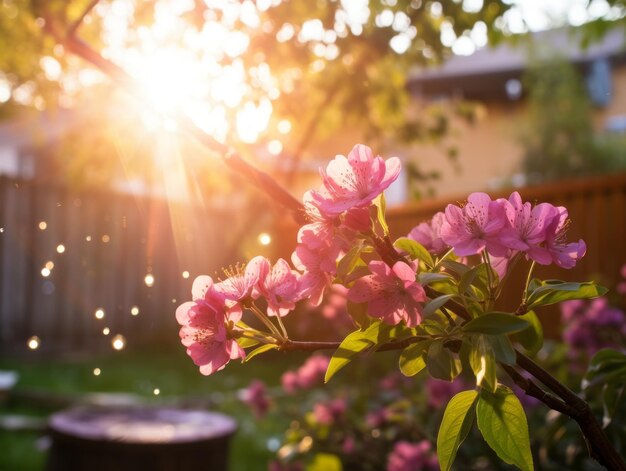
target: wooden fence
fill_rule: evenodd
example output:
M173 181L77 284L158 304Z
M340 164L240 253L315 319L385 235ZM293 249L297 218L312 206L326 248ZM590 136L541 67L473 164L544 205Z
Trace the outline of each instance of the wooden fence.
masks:
M0 177L0 352L26 351L28 339L36 335L40 340L39 354L61 351L110 349L113 338L119 333L133 343L153 341L162 334L176 342L177 326L174 317L175 306L190 298L190 285L198 274L215 274L219 268L239 259L247 231L238 230L244 222L236 210L211 210L203 207L169 203L162 199L129 196L106 192L74 193L67 189ZM96 318L97 310L102 310L104 318Z
M199 274L214 274L220 267L257 253L288 258L295 245L296 227L292 221L278 218L273 231L275 252L250 243L250 226L262 219L261 212L251 217L244 211L221 211L151 199L108 193L73 193L66 189L0 178L0 352L26 351L29 337L37 336L41 339L40 353L58 350L98 350L111 348L111 340L118 332L135 344L154 341L164 334L170 340L176 340L176 324L173 315L176 305L188 299L192 279ZM540 277L574 280L596 279L611 286L618 280L620 267L626 262L626 174L526 188L519 190L525 200L558 204L569 208L571 221L569 239L585 239L588 248L586 257L572 271L543 266L536 272ZM410 229L457 199L451 198L424 202L390 210L388 218L394 237L406 235ZM548 333L555 335L558 330L557 311L543 314ZM506 292L508 307L516 307L520 294L510 290ZM104 318L96 319L97 309L103 309ZM517 278L509 286L519 286L523 280ZM507 193L492 193L493 197L508 197ZM146 275L151 275L154 281L150 287ZM138 316L132 314L133 306L139 310ZM102 334L107 327L110 335Z

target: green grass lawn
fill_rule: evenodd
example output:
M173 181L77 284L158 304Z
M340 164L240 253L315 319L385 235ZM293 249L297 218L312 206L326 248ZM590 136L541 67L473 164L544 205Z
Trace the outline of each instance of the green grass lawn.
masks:
M247 407L237 400L236 391L245 386L254 378L261 378L270 386L279 385L281 373L302 361L303 357L298 355L269 354L246 365L233 361L225 370L208 377L202 376L181 348L153 348L140 351L129 349L100 357L79 357L68 360L49 360L42 358L0 359L0 370L13 370L19 372L19 381L12 396L0 406L0 415L17 414L44 418L62 406L56 399L79 397L84 393L131 393L153 403L167 403L176 399L192 400L209 398L215 401L214 409L233 416L239 421L239 430L231 444L231 471L265 469L265 464L272 455L266 445L268 439L281 433L286 427L286 423L273 422L257 424ZM45 440L40 432L0 431L0 471L33 471L42 469L45 462ZM100 368L100 375L94 375L95 368ZM155 397L154 390L159 389L159 395Z

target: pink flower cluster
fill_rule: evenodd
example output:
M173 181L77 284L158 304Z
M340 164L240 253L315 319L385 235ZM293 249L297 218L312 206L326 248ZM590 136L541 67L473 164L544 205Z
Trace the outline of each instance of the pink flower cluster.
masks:
M357 144L347 156L338 155L325 169L320 169L323 182L321 187L317 190L308 191L303 198L308 223L300 228L297 239L298 244L291 258L294 265L302 274L303 294L310 298L311 303L316 306L320 304L325 290L331 283L336 273L336 261L349 250L356 234L369 231L371 226L369 209L373 200L385 190L397 177L400 171L400 161L395 156L385 161L379 156L375 157L369 147Z
M232 359L244 358L245 353L230 333L237 329L236 323L241 319L243 308L257 299L262 298L267 302L267 316L283 316L295 308L295 303L301 299L299 279L299 274L291 270L287 262L281 259L273 266L266 258L258 256L252 259L243 270L238 271L219 283L215 283L210 276L203 275L196 278L192 287L192 301L180 305L176 312L176 319L181 326L180 333L181 341L187 348L187 353L200 368L201 373L207 375L220 370Z
M427 440L423 440L417 443L413 443L406 441L399 441L394 447L388 458L387 471L435 471L439 469L439 464L431 443Z
M283 374L281 378L281 383L285 392L289 394L295 394L297 391L310 389L318 385L322 384L330 359L322 354L314 354L307 359L301 367L294 371L288 371Z
M314 404L312 413L315 420L318 424L325 425L332 425L341 420L344 416L347 409L347 405L345 400L341 398L337 398L326 402L321 402Z
M253 380L248 387L240 391L238 395L239 399L250 407L256 417L261 419L267 413L270 407L270 401L267 395L267 389L264 383L259 380Z
M569 224L567 208L544 203L533 206L528 202L523 202L518 192L512 193L508 199L492 200L487 194L478 192L470 195L465 206L448 205L444 213L437 213L429 223L423 223L417 226L410 232L409 237L417 241L434 254L440 254L448 248L452 248L457 256L463 257L487 252L497 265L503 259L508 260L518 253L522 253L529 259L543 265L555 264L562 268L572 268L585 253L587 247L582 239L577 242L567 242L566 237Z

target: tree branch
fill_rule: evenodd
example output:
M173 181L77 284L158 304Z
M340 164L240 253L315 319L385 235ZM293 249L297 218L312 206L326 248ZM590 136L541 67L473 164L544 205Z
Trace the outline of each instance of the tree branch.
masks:
M301 224L305 222L303 205L269 175L247 162L233 149L226 145L221 143L203 131L186 115L178 114L175 119L181 129L209 150L221 156L226 165L232 170L238 173L272 199L286 208L290 210L295 221ZM45 30L60 44L64 46L66 50L92 64L126 89L137 89L138 86L134 79L115 63L106 59L73 34L81 24L75 24L70 30L70 34L64 34L50 15L46 15Z

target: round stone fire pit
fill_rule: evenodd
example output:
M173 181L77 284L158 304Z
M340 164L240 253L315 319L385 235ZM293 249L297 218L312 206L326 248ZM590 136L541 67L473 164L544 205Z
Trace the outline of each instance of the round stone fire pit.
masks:
M228 449L230 440L236 429L236 422L226 415L206 411L140 407L80 407L54 414L49 421L49 428L52 438L52 444L47 464L47 471L109 470L120 471L153 471L197 470L226 471L228 467Z

